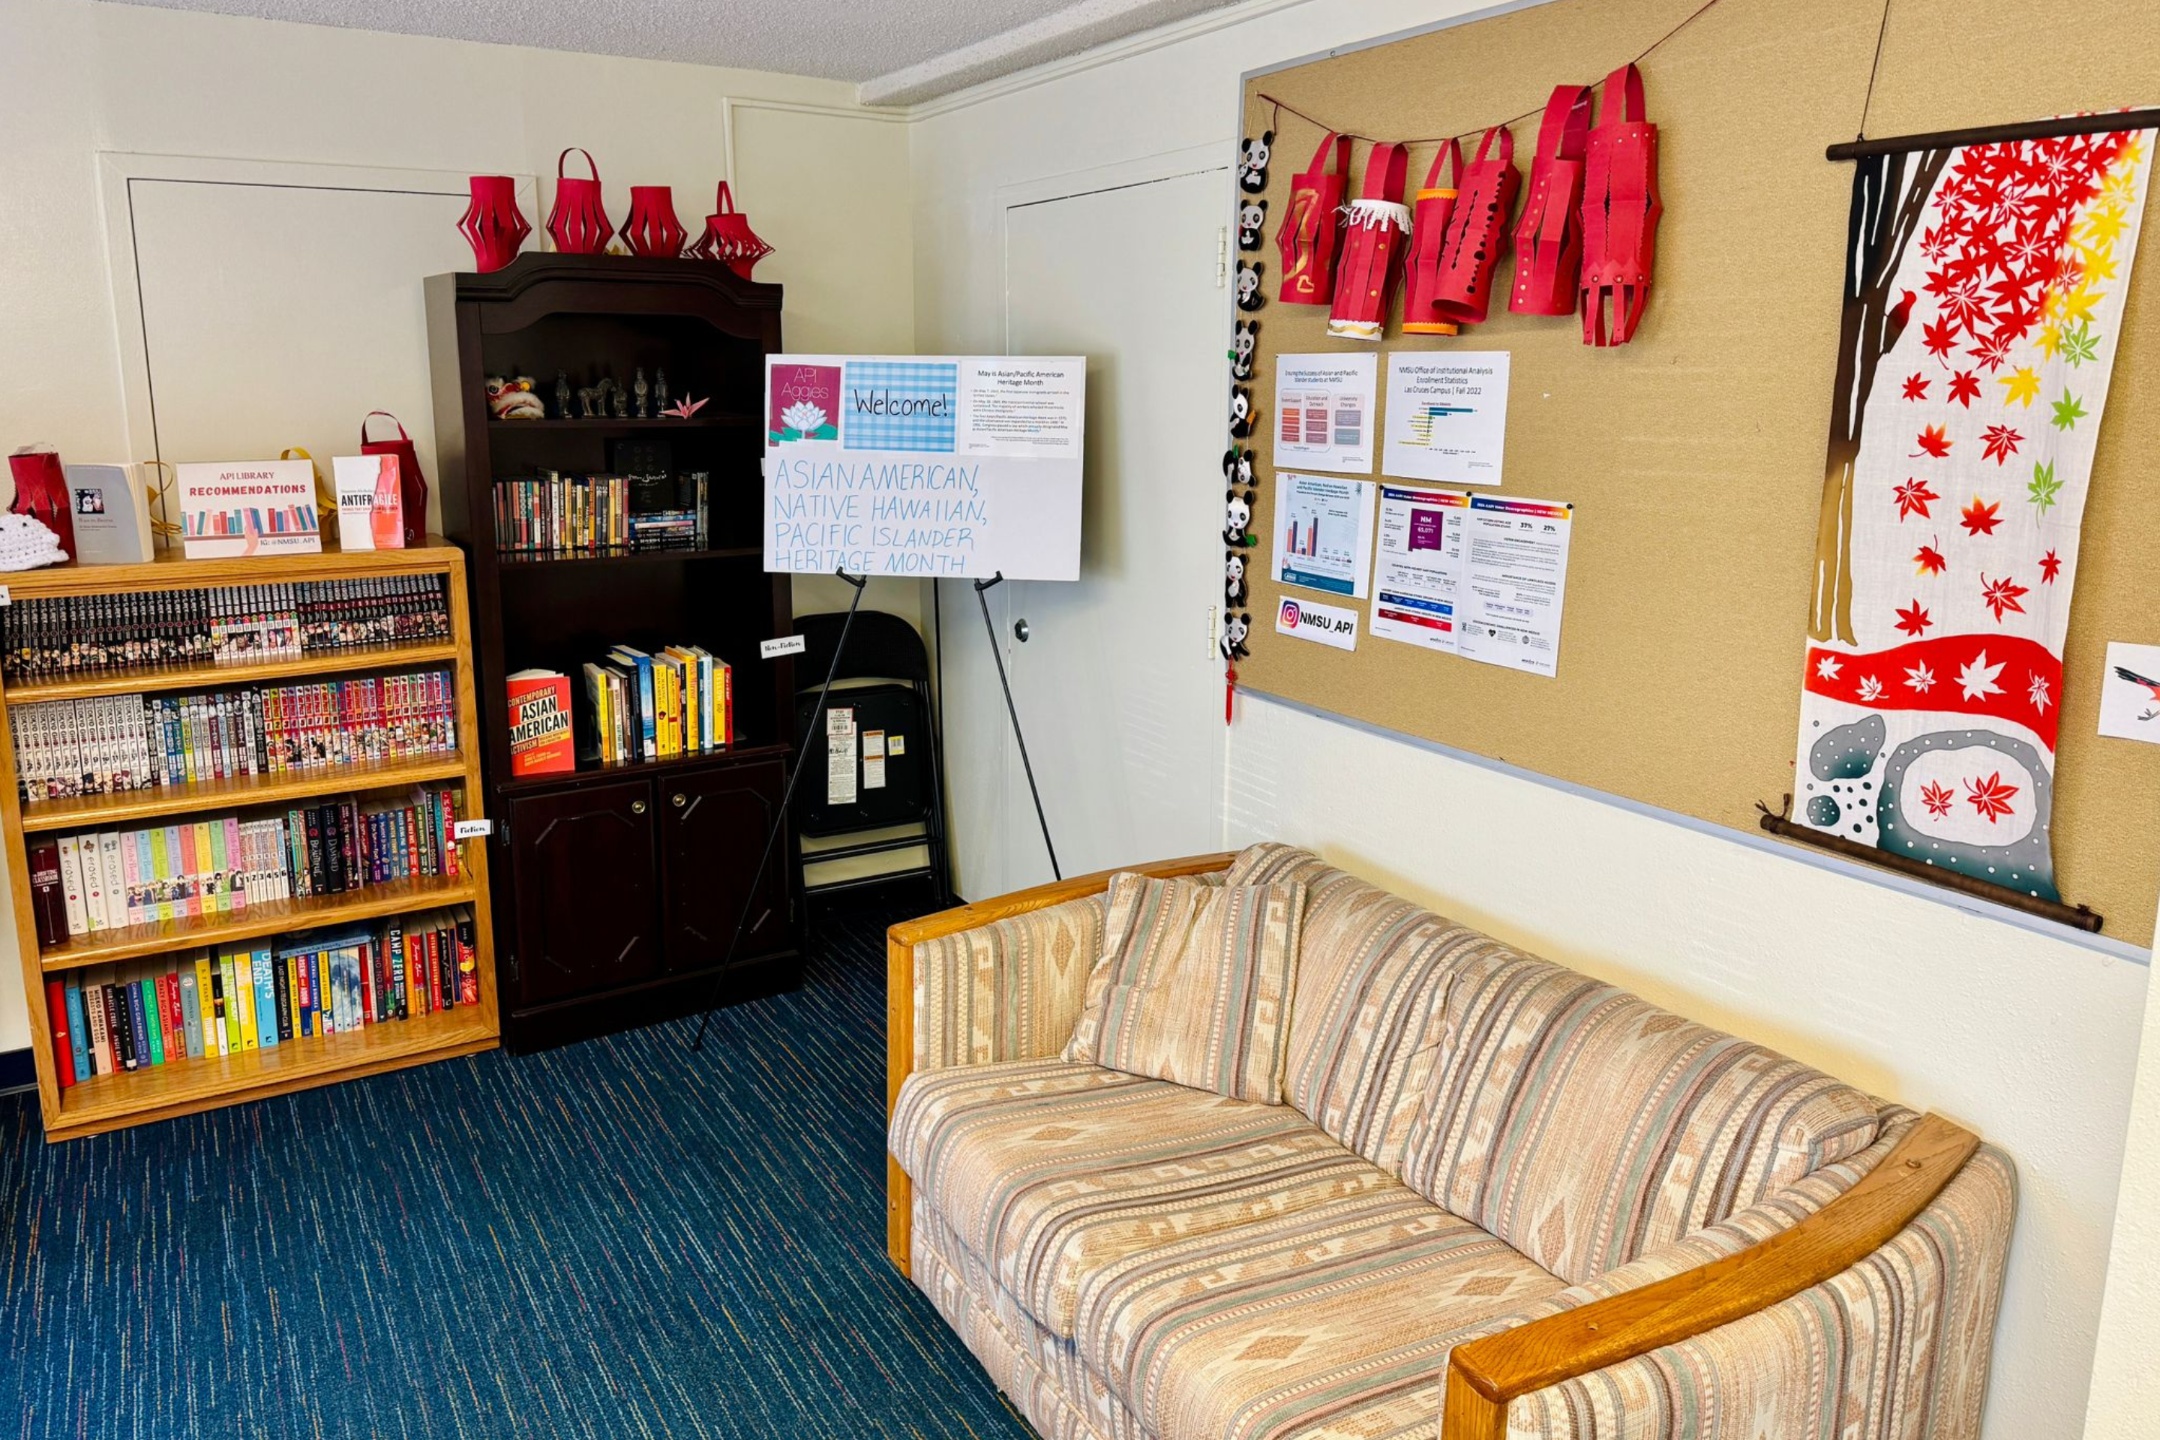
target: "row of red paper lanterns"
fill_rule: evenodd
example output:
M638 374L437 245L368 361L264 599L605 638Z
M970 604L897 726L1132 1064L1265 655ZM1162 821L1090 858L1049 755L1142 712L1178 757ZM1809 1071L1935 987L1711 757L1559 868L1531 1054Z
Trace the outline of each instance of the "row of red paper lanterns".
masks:
M561 254L601 254L618 234L632 255L667 258L687 255L721 262L741 278L749 279L756 264L774 249L754 233L746 216L735 207L727 181L718 183L715 213L707 217L704 234L685 251L686 232L676 213L670 185L631 186L631 208L619 232L606 213L596 161L581 147L569 147L559 157L555 199L545 227ZM514 177L495 175L470 176L471 204L457 226L474 250L477 271L485 273L503 268L515 257L532 228L517 206ZM564 174L569 153L583 154L592 173L588 179Z

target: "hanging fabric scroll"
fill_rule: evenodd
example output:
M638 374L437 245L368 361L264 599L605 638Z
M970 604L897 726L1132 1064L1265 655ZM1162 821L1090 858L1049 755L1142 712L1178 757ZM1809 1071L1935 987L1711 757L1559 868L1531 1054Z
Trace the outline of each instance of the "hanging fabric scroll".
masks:
M1852 194L1844 302L1800 720L1793 821L1819 831L2049 901L2059 901L2050 842L2054 756L2063 680L2062 657L2084 505L2137 243L2150 168L2150 132L2117 131L1910 151L1859 159Z

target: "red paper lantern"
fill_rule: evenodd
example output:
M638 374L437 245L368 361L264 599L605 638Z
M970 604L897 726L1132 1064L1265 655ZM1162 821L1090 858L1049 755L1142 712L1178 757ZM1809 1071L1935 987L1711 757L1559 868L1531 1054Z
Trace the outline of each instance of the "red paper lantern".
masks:
M1283 268L1278 295L1283 303L1329 305L1334 294L1334 270L1342 226L1339 212L1347 186L1351 139L1331 132L1324 136L1308 169L1293 178L1289 209L1277 233ZM1325 169L1332 148L1334 171Z
M1588 86L1556 86L1545 110L1523 210L1515 231L1516 271L1508 308L1517 314L1562 315L1573 313L1578 297L1582 248L1581 200L1583 183L1583 158L1589 129L1590 93Z
M735 209L728 183L723 181L718 183L715 214L707 217L706 231L690 249L691 255L724 263L740 278L750 279L752 270L760 260L773 252L773 247L755 234L745 215Z
M605 212L597 166L588 152L579 147L568 147L558 157L558 178L553 206L546 227L560 254L601 254L615 231ZM568 178L562 173L569 153L584 155L591 172L590 179Z
M1440 259L1446 230L1459 190L1463 168L1459 143L1451 138L1439 150L1415 199L1411 233L1412 246L1406 266L1408 284L1401 327L1404 334L1455 335L1460 327L1439 317L1432 304L1439 279ZM1450 177L1445 186L1441 182L1444 173Z
M484 274L504 267L514 258L525 238L531 233L531 227L517 207L514 178L500 175L478 175L470 177L471 203L457 227L474 250L477 271Z
M663 186L631 186L631 209L621 232L623 240L634 254L647 257L674 258L680 254L687 235L676 214L671 187Z
M1663 209L1657 183L1657 127L1647 122L1643 86L1639 71L1632 63L1614 71L1605 83L1599 122L1589 136L1583 205L1584 243L1581 278L1585 343L1599 346L1624 344L1631 339L1645 310L1653 265L1656 228Z
M1361 196L1350 204L1327 333L1338 338L1378 341L1382 334L1401 267L1400 260L1412 216L1403 202L1407 177L1407 151L1401 144L1376 144L1368 158Z
M1439 278L1432 295L1435 314L1458 325L1482 323L1487 317L1493 273L1505 244L1506 228L1521 179L1512 163L1513 139L1504 126L1487 129L1470 164L1463 171L1461 191L1449 220L1443 244Z

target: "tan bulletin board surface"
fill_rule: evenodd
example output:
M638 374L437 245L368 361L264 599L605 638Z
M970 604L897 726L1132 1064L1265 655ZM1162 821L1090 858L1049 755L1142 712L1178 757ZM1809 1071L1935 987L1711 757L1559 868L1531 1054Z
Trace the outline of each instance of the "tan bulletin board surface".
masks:
M1856 134L1883 12L1881 0L1722 0L1642 62L1650 119L1660 126L1663 214L1649 312L1632 344L1602 352L1581 344L1579 319L1494 315L1459 338L1386 336L1379 346L1382 402L1389 350L1454 348L1513 352L1502 494L1573 502L1575 515L1557 679L1536 677L1363 635L1349 654L1274 633L1272 417L1275 354L1373 349L1325 336L1325 308L1279 303L1274 232L1322 131L1259 98L1263 91L1341 130L1393 140L1464 132L1539 107L1556 83L1594 83L1687 17L1702 0L1560 0L1247 78L1244 133L1276 129L1268 188L1265 291L1252 389L1258 406L1252 657L1239 663L1239 684L1716 823L1755 831L1757 800L1776 806L1792 788L1800 686L1837 335L1851 167L1824 159L1824 147ZM2107 936L2150 944L2160 875L2160 746L2097 737L2098 689L2108 640L2160 643L2160 210L2148 210L2093 477L2067 649L2054 811L2056 868L2064 900L2101 911ZM1866 133L1911 134L2160 100L2160 47L2144 0L1892 0ZM1527 169L1538 121L1515 125L1518 164ZM1412 147L1410 184L1420 183L1437 146ZM1368 145L1353 153L1349 194L1359 193Z

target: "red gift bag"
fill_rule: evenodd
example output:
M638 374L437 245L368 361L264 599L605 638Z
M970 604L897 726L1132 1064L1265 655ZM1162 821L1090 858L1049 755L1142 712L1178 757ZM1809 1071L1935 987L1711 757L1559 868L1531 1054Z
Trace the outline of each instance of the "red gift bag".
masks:
M601 254L614 234L614 226L605 213L601 183L593 156L581 147L568 147L558 156L558 177L553 206L545 226L560 254ZM590 178L568 177L564 172L569 153L578 153L585 158L590 171Z
M1450 138L1434 157L1423 187L1416 193L1411 230L1411 247L1406 265L1407 287L1401 330L1406 334L1455 335L1460 327L1438 316L1432 307L1439 280L1440 260L1445 233L1459 190L1463 167L1459 142ZM1444 172L1449 178L1446 184L1440 182Z
M1347 185L1351 139L1331 132L1324 136L1308 169L1293 178L1289 209L1277 233L1282 265L1279 298L1283 303L1325 305L1332 303L1336 258L1342 230L1340 211ZM1325 169L1332 149L1334 170Z
M1508 309L1518 314L1563 315L1572 313L1577 301L1582 251L1580 206L1583 184L1583 160L1589 127L1590 93L1588 86L1556 86L1545 110L1523 209L1515 231L1516 270Z
M14 490L9 512L31 517L53 533L67 559L74 562L77 554L68 489L63 466L56 451L32 448L10 455L9 461Z
M1438 317L1459 324L1483 323L1487 316L1493 275L1506 242L1506 226L1521 179L1513 166L1513 136L1502 126L1486 130L1471 163L1463 169L1461 187L1444 238L1438 283L1434 288L1433 307Z
M403 513L403 546L410 547L424 544L426 521L427 487L414 446L404 428L394 415L379 410L370 412L363 420L361 435L361 452L365 455L391 455L397 458L400 481L400 500ZM367 433L369 422L377 416L391 419L400 432L395 440L370 440Z
M1407 176L1407 151L1401 144L1378 144L1369 154L1361 196L1350 205L1328 329L1329 336L1378 342L1382 335L1401 268L1400 259L1412 216L1403 201Z
M1583 204L1584 249L1581 272L1584 342L1595 347L1628 343L1643 316L1653 267L1656 228L1663 209L1657 182L1657 127L1647 122L1642 78L1632 63L1614 71L1605 82L1598 125L1589 133Z

